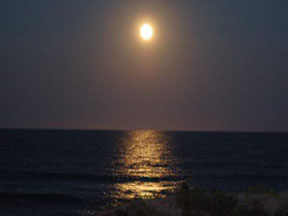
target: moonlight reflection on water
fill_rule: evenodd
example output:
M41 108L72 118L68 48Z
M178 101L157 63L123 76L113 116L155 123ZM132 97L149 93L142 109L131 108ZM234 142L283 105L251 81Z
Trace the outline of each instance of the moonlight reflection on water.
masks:
M170 166L175 162L175 158L171 149L171 145L169 145L170 139L165 133L153 131L131 131L123 139L121 153L118 163L119 163L119 170L117 171L117 175L124 176L128 179L133 179L130 181L121 182L114 185L115 197L119 199L130 200L128 199L163 197L166 192L172 192L180 182L175 181L171 181L170 177L175 177L178 173Z

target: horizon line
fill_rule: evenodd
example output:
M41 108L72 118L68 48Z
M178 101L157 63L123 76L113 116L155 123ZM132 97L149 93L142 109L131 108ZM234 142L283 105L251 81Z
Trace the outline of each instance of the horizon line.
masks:
M51 131L116 131L120 132L135 131L151 131L172 132L180 132L201 133L288 133L288 131L284 131L280 130L279 131L261 130L250 130L244 131L246 130L194 130L190 130L184 129L186 130L176 129L163 129L165 130L160 129L146 128L125 129L118 129L98 128L49 128L51 127L43 128L27 128L13 127L11 127L6 128L0 128L0 130L35 130L42 131L40 130Z

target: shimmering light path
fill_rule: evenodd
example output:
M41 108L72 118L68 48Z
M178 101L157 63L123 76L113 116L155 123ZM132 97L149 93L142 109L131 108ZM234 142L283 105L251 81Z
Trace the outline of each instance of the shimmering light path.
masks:
M176 172L171 169L171 165L175 159L173 153L169 147L169 136L163 133L154 131L132 131L123 138L121 155L118 162L120 165L117 175L125 176L132 179L135 179L135 181L117 183L114 185L115 189L115 197L119 199L151 198L156 197L163 197L165 193L162 193L175 190L179 182L175 181L162 181L166 178L175 176Z

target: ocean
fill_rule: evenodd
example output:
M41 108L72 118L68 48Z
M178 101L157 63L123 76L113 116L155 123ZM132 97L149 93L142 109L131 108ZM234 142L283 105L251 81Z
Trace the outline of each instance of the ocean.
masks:
M6 130L0 130L0 216L29 215L85 215L96 215L100 211L134 199L146 199L164 197L175 192L183 182L188 182L191 187L215 188L227 191L240 191L249 187L264 186L279 191L288 190L288 133L250 133L216 132L170 132L147 130L124 131L46 130Z

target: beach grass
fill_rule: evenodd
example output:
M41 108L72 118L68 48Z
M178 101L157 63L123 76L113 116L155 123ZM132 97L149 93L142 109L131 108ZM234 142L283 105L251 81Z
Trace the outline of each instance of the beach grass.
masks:
M187 184L183 184L173 196L169 196L165 199L143 200L134 201L128 204L126 204L103 214L105 216L288 216L288 193L284 192L278 193L273 190L263 186L259 187L248 188L242 192L224 192L216 189L210 190L202 188L190 188Z

